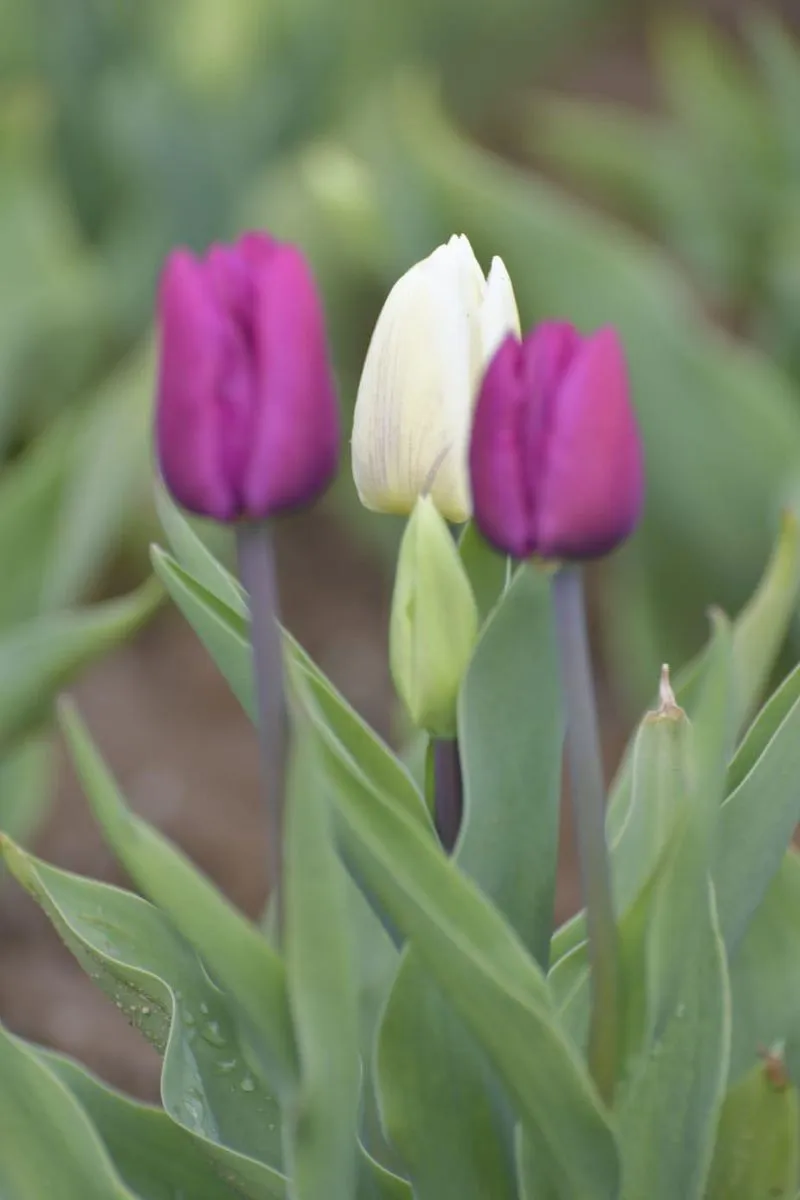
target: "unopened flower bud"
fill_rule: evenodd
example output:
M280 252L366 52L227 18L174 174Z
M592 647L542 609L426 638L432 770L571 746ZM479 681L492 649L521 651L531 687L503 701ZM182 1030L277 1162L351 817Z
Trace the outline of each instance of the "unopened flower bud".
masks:
M177 502L192 512L221 521L257 520L310 502L328 486L337 468L339 440L337 404L327 353L322 310L310 269L298 249L252 232L231 246L214 246L202 260L182 248L170 254L162 276L159 299L161 346L156 419L156 451L164 483Z
M623 350L614 329L606 328L584 338L567 323L547 322L520 341L508 336L490 363L480 391L471 438L470 462L475 522L489 542L516 558L585 559L607 554L632 533L642 512L644 484L641 442L631 401Z
M486 280L465 236L455 236L406 273L392 288L377 322L364 365L355 408L352 447L354 481L364 506L380 512L410 514L419 495L430 494L441 514L456 523L469 518L471 505L467 460L470 429L478 385L488 361L508 332L519 333L519 320L510 280L501 259L495 258Z
M448 526L428 496L418 500L405 531L400 548L390 622L390 664L395 685L415 724L436 737L453 737L456 731L456 709L458 694L473 651L478 629L478 613L471 587Z

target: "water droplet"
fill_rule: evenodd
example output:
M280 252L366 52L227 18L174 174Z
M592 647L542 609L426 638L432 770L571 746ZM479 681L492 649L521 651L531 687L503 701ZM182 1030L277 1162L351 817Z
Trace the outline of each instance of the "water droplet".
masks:
M675 1014L677 1019L681 1019L685 1015L686 1011L686 1006L684 1003L680 1003L677 1008Z
M255 1089L255 1085L254 1081L250 1076L246 1076L241 1082L240 1085L241 1090L245 1092L253 1092Z
M150 1015L151 1011L150 1007L145 1005L141 1009L141 1013L144 1017Z
M192 1013L187 1010L184 1012L183 1016L185 1024L189 1027L193 1027L195 1023L195 1019Z
M230 1060L220 1061L218 1064L218 1069L220 1073L225 1074L229 1073L234 1070L235 1070L238 1065L238 1060L235 1058Z
M208 1015L209 1011L207 1004L205 1002L201 1002L200 1006L200 1012L204 1015Z
M205 1041L214 1046L219 1047L225 1045L226 1041L220 1029L219 1023L215 1021L210 1021L201 1030L201 1035Z

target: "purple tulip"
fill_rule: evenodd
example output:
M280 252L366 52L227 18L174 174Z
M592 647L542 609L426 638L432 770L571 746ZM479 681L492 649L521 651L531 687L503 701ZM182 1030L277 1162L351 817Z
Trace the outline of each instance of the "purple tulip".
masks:
M487 540L506 553L520 559L535 555L550 559L582 559L605 555L632 532L642 512L644 484L641 442L631 402L623 350L614 329L606 328L584 338L568 323L547 322L520 341L512 336L505 339L487 369L478 399L470 444L470 466L475 521Z
M301 252L259 233L248 233L232 246L215 245L200 261L184 248L170 253L162 276L159 298L161 349L156 418L157 456L165 484L177 502L190 511L220 521L255 520L310 502L328 486L337 469L339 442L337 402L328 360L322 309L310 270Z

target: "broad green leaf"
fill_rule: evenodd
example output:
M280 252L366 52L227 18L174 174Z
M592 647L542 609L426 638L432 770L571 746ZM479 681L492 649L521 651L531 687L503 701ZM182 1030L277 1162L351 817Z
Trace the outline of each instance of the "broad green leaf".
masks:
M293 1196L300 1200L314 1200L323 1195L333 1200L352 1200L355 1185L360 1085L358 999L353 948L350 937L347 879L334 845L327 784L317 757L316 745L305 735L302 720L295 723L296 735L292 756L285 831L284 928L287 987L297 1046L299 1077L287 1124L287 1156Z
M74 436L74 418L67 416L56 422L30 444L24 453L12 463L4 465L0 486L0 562L14 565L14 569L9 571L0 598L0 629L4 631L17 622L28 619L39 610L44 575L53 539L53 531L65 477L68 471L71 441Z
M464 785L464 828L455 852L459 865L496 904L543 967L547 965L552 924L558 845L563 725L549 577L543 571L530 567L520 570L486 624L463 685L459 706L459 737Z
M70 467L56 508L51 550L43 577L41 603L47 610L74 603L97 577L98 571L130 522L131 505L141 503L150 471L150 444L152 347L146 343L115 370L81 411L71 447Z
M487 543L478 530L474 522L469 522L465 527L459 541L459 553L471 584L481 620L486 619L510 581L511 569L510 560Z
M787 1079L775 1078L764 1064L755 1067L730 1090L725 1099L717 1132L715 1152L705 1200L795 1200L800 1163L798 1149L798 1131L800 1127L797 1092Z
M8 868L39 904L82 967L164 1057L161 1088L164 1105L171 1118L201 1140L221 1144L265 1163L281 1163L280 1116L277 1105L267 1090L257 1064L250 1065L247 1045L239 1032L237 1012L229 997L211 982L198 956L156 908L134 894L64 872L39 861L5 840L1 843ZM265 1167L257 1173L267 1185L275 1174Z
M404 953L380 1026L377 1060L381 1113L391 1144L399 1153L420 1200L479 1200L487 1195L497 1200L514 1200L514 1185L510 1141L513 1124L501 1103L497 1083L483 1053L430 976L420 955L412 948Z
M663 932L678 951L686 943L685 971L670 990L671 1010L659 1012L660 1020L648 1045L632 1063L618 1100L620 1139L623 1157L623 1197L627 1200L647 1196L655 1200L699 1200L703 1195L727 1073L730 1030L730 999L724 950L713 910L713 899L709 893L707 909L698 908L691 931L682 926ZM668 872L672 894L681 881L682 871Z
M738 943L779 868L796 826L800 820L800 696L781 721L761 755L733 792L726 799L721 809L719 835L714 873L721 925L729 951Z
M800 587L800 520L795 512L787 510L783 516L779 533L772 555L759 585L752 597L735 621L735 657L737 712L737 729L741 729L757 707L797 610Z
M732 957L730 970L733 1005L733 1025L730 1078L734 1083L755 1065L761 1052L776 1045L784 1047L788 1069L795 1087L800 1085L800 859L791 849L784 857L782 864Z
M139 1200L175 1200L175 1196L202 1197L206 1200L283 1200L287 1193L283 1178L267 1167L224 1146L216 1144L178 1123L164 1110L139 1103L110 1088L77 1063L61 1055L29 1046L29 1051L66 1086L91 1121L118 1173Z
M631 994L643 994L644 1036L640 1049L628 1063L618 1105L623 1163L623 1196L701 1200L711 1160L715 1131L727 1077L730 1039L730 997L726 960L710 878L714 839L733 728L732 688L733 658L730 628L718 619L709 654L709 668L696 704L688 776L692 786L679 793L679 809L652 887L644 889L622 922L624 990L628 997L628 1021L632 1020Z
M0 831L16 841L24 841L31 836L43 819L50 803L50 790L52 771L52 747L49 737L40 736L27 740L10 752L0 762Z
M618 1160L613 1133L584 1066L559 1029L544 979L509 925L394 799L353 776L346 787L337 781L337 825L345 859L368 898L407 936L445 996L479 1041L507 1090L530 1138L546 1158L565 1196L614 1197L618 1187ZM313 704L305 706L313 723L315 719Z
M157 512L168 541L179 563L198 583L239 616L246 619L248 615L246 595L236 579L215 557L173 502L163 486L159 483L156 487L155 499Z
M147 621L161 601L163 594L159 585L151 580L130 596L96 605L86 609L43 615L7 631L0 638L0 747L4 747L44 722L55 696L82 669L136 631Z
M356 1200L412 1200L412 1189L406 1180L383 1167L362 1147L361 1168L357 1185Z
M128 1190L115 1170L103 1144L87 1115L62 1082L38 1060L35 1053L0 1028L0 1073L3 1083L0 1093L0 1126L3 1148L0 1157L0 1193L4 1200L41 1200L45 1197L57 1197L61 1200L136 1200L134 1193Z
M112 849L139 888L165 913L178 931L199 952L214 978L223 984L240 1006L257 1036L257 1044L278 1087L291 1086L296 1070L294 1038L287 1000L284 965L259 931L227 902L211 883L162 835L130 811L75 712L65 706L61 722L79 776L96 817Z

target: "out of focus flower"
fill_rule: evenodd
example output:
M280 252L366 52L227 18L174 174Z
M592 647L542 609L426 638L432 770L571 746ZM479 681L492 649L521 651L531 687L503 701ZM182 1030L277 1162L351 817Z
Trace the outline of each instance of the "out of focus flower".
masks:
M463 522L472 511L466 455L478 383L490 358L508 332L519 333L519 321L512 286L502 261L496 257L485 279L466 237L456 236L406 273L392 288L377 322L364 365L355 410L352 445L353 473L359 496L366 507L382 512L409 514L420 494L430 494L439 511L451 521Z
M462 681L471 657L478 631L478 614L470 583L449 529L430 497L422 497L417 502L404 534L400 548L390 622L390 664L395 685L416 726L437 737L454 737L456 730L456 704Z
M163 480L177 502L192 512L221 521L255 520L310 502L329 485L337 467L339 444L338 410L328 358L321 306L309 267L298 249L252 232L231 246L215 245L202 260L182 248L170 254L162 276L159 299L161 346L156 417L156 449Z
M487 369L477 405L469 453L475 520L482 533L495 546L518 559L534 555L554 559L584 559L606 554L633 531L642 510L644 482L641 442L631 401L623 349L614 330L607 327L585 338L567 323L547 322L521 340L506 338Z

